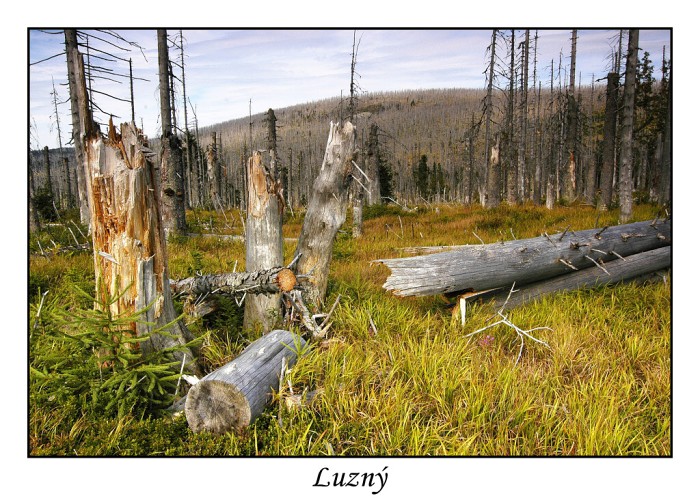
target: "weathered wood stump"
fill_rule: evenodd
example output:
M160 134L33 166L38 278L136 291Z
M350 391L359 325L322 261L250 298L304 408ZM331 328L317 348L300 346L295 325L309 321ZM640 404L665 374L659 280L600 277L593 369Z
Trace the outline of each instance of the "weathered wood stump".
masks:
M240 429L249 425L260 415L270 400L272 389L278 389L284 359L289 367L297 361L297 352L295 341L303 348L305 341L289 331L275 330L261 337L249 346L234 360L207 375L190 389L185 405L185 414L190 428L195 432L205 431L221 434L233 429Z

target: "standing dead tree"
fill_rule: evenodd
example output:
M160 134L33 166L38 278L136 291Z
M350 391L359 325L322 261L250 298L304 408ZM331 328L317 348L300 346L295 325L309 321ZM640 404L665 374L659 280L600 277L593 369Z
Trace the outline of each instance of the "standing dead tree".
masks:
M90 182L90 198L93 248L98 297L104 292L119 296L109 307L114 316L144 310L143 321L130 324L135 336L148 335L148 339L140 344L143 353L174 348L173 357L187 362L189 372L199 372L193 354L185 345L194 338L177 317L171 296L168 274L168 261L154 164L148 157L147 142L133 124L122 124L119 134L110 122L108 137L104 138L97 130L90 130L86 142L86 172Z
M74 145L77 169L78 196L81 222L88 226L90 222L90 210L86 175L84 167L85 161L84 138L88 129L92 129L93 118L90 109L86 83L83 57L78 48L77 29L65 29L65 37L66 53L72 122L72 138Z
M622 108L622 122L620 152L620 223L626 223L632 218L632 189L633 147L634 101L639 33L639 29L631 29L629 33L628 48Z
M310 199L295 254L297 274L308 275L309 281L303 286L307 302L319 307L325 297L328 280L328 275L332 254L332 247L336 234L346 218L349 199L349 188L352 181L352 175L356 154L356 128L350 121L343 125L331 122L327 145L320 171L313 185L313 192Z
M270 149L272 160L269 168L264 167L261 152L255 151L249 160L247 169L248 183L248 195L245 239L246 255L246 270L250 272L283 266L283 249L282 226L284 208L281 185L277 177L277 169L275 163L274 149ZM254 296L246 300L243 327L251 327L258 323L262 326L264 332L271 330L280 316L281 302L279 294Z
M171 233L182 235L186 233L185 210L184 177L181 142L176 133L173 132L171 83L167 34L167 30L157 29L158 45L159 79L161 126L161 179L160 183L163 221L166 237Z

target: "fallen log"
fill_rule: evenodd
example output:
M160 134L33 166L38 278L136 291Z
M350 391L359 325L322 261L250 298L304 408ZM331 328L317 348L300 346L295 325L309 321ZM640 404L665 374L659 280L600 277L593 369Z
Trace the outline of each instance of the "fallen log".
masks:
M461 246L451 251L404 258L376 260L392 270L383 287L399 296L423 296L471 291L489 290L500 287L510 287L515 281L516 287L570 273L631 255L671 245L671 222L655 220L575 232L567 230L560 234L545 234L541 237L481 245Z
M466 298L466 302L478 300L485 303L489 303L496 309L508 310L553 293L596 287L635 280L669 268L671 264L671 247L665 247L628 256L623 259L618 259L605 264L605 271L595 266L549 279L525 285L521 287L516 287L516 292L511 293L509 287L482 293L476 296Z
M214 274L192 277L170 282L170 287L173 293L177 295L187 294L192 295L202 295L210 293L239 294L245 293L256 294L273 294L281 292L287 292L293 289L297 282L295 274L289 269L285 267L274 268L250 272Z
M194 385L188 392L185 404L185 415L192 432L206 431L221 434L233 429L240 429L249 425L260 415L270 400L273 389L279 389L281 373L284 365L291 366L297 361L297 346L303 347L306 341L290 332L282 330L275 330L258 339L249 346L234 360L207 375Z

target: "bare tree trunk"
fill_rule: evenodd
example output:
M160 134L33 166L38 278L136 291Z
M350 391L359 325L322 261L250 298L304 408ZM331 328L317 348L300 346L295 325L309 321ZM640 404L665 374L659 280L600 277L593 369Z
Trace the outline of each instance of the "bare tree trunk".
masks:
M620 162L620 223L627 223L632 217L632 206L633 202L632 195L633 190L632 179L633 157L633 135L634 113L634 99L639 31L638 29L630 29L623 99Z
M109 306L114 316L146 309L141 321L130 325L136 336L151 335L140 347L143 353L174 347L183 347L182 351L172 355L180 361L185 354L192 372L198 372L192 352L183 346L193 338L187 329L177 318L172 302L168 274L168 261L154 165L143 152L148 143L133 124L121 124L121 134L117 133L110 121L108 138L104 140L98 132L88 136L86 151L86 171L91 181L92 235L95 271L97 278L96 294L104 299L103 290L113 295L121 293L120 297ZM154 332L165 327L164 333Z
M368 149L366 165L367 165L366 172L369 178L369 182L368 186L369 194L368 204L371 205L381 203L379 172L379 163L380 162L378 132L379 128L377 124L373 123L370 127L369 134Z
M507 140L505 142L505 167L506 171L505 180L506 200L509 205L515 205L517 202L517 164L515 158L515 136L514 132L515 128L515 48L515 30L511 30L511 34L509 84L508 101L506 119Z
M261 153L255 150L248 162L247 174L248 178L248 197L245 241L246 249L246 271L250 272L282 266L283 261L282 216L284 207L280 183L277 178L275 150L270 148L271 164L269 170L263 166ZM270 332L280 317L281 299L279 294L269 295L248 296L245 302L244 327L251 328L258 324L262 327L263 333Z
M672 172L671 149L671 133L672 129L671 110L671 99L669 98L668 100L666 120L663 133L664 137L661 167L661 171L660 192L659 199L661 203L665 204L671 201L671 184Z
M564 197L566 201L570 202L574 200L576 196L576 174L577 152L576 141L578 122L578 108L575 96L575 77L577 30L572 30L571 63L570 70L569 85L567 95L567 113L566 136L566 146L568 153L568 164L566 169L564 191Z
M488 202L493 202L493 200L489 200L490 195L489 188L489 174L491 158L491 124L493 109L493 88L495 61L496 41L498 30L493 30L490 47L490 54L489 75L487 89L485 117L485 157L484 166L482 169L483 174L480 177L479 185L480 201L483 206L487 206Z
M356 155L356 131L353 123L347 122L342 127L340 123L331 123L325 155L318 175L313 184L313 193L310 199L295 254L299 258L296 265L297 274L309 275L309 283L304 286L305 301L318 307L325 298L334 239L340 227L346 219L350 185L352 181L353 162Z
M161 124L162 131L161 138L161 158L160 179L163 225L166 237L172 233L182 235L186 234L185 209L184 178L181 143L177 135L173 133L169 60L166 30L157 29L158 45L159 78Z
M87 92L82 54L78 51L77 34L76 29L66 29L64 33L65 39L72 122L72 136L76 158L77 186L81 223L90 227L90 217L91 209L89 205L90 196L88 192L88 184L86 179L85 166L84 138L88 130L92 130L93 125Z
M499 206L500 202L500 187L499 183L500 177L500 134L498 134L492 147L488 166L488 171L487 176L488 180L487 189L487 197L485 207L488 208L494 208Z
M615 159L615 151L617 112L617 97L619 82L619 75L610 71L607 76L605 117L603 133L602 166L601 170L600 189L601 194L598 203L598 209L602 211L608 210L612 202L613 188L613 175Z
M33 232L39 229L41 225L37 210L35 206L34 195L35 197L35 191L34 177L32 169L32 155L31 150L29 150L28 173L28 177L29 185L28 183L29 213L29 217L30 231Z
M274 330L269 334L258 339L244 350L239 356L229 363L207 375L191 388L186 398L185 413L189 426L193 432L207 431L217 434L222 434L230 430L239 430L251 424L263 411L272 398L272 392L280 390L280 375L285 367L290 367L296 363L298 351L295 347L303 348L305 341L291 332L280 330Z
M212 143L207 146L206 154L207 168L207 174L209 198L209 203L211 207L215 208L217 199L220 198L220 186L221 182L220 173L220 165L216 140L216 134L215 131L212 135Z
M529 55L529 30L526 30L524 43L522 51L522 99L521 128L520 139L518 149L518 197L521 201L527 199L526 187L527 155L528 131L528 116L529 112L528 103L528 87L529 75L528 71Z

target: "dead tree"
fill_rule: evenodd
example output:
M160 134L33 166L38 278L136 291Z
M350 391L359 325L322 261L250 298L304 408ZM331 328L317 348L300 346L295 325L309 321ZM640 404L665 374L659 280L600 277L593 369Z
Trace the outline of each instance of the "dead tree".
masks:
M239 272L198 276L170 282L171 289L174 294L205 295L214 293L227 294L272 294L291 291L297 283L297 278L291 270L285 267L273 268L250 272Z
M73 29L66 29L64 33L65 37L67 63L72 122L72 137L76 159L77 187L81 222L89 227L91 209L89 205L90 196L88 192L88 186L84 167L85 163L85 145L84 138L88 129L91 129L93 120L90 110L86 84L83 57L78 49L77 30Z
M378 137L379 133L379 127L375 122L370 127L367 154L367 175L369 179L367 187L368 189L367 205L381 204L380 181L380 164L379 141Z
M620 223L626 223L632 218L632 189L633 147L634 101L639 33L639 29L630 29L629 34L628 49L625 76L622 110L622 118L620 154Z
M578 108L575 96L575 78L577 30L572 30L571 60L569 81L569 85L566 97L567 101L566 134L566 146L568 153L568 161L564 176L564 196L566 200L570 202L575 199L577 190L576 181L576 142L578 123Z
M607 76L605 115L603 131L602 158L602 162L600 184L600 197L598 203L598 209L602 211L607 211L612 202L613 192L613 178L615 159L615 148L617 116L619 77L618 73L610 72Z
M212 143L207 146L206 151L207 177L209 204L211 207L215 209L217 200L220 199L221 189L221 177L220 164L218 156L217 142L216 137L216 132L212 132Z
M500 202L500 141L501 143L500 134L497 133L495 141L491 146L487 174L487 192L485 204L485 208L495 208L499 206Z
M318 307L324 301L328 280L328 275L332 254L333 241L340 227L346 219L350 187L356 154L356 129L352 123L347 122L343 125L331 122L329 136L323 161L317 177L313 184L313 189L294 258L299 258L296 264L296 273L308 275L309 282L303 286L306 302Z
M495 62L496 42L498 30L493 30L492 35L491 42L489 46L490 54L489 74L488 78L487 91L485 106L485 158L484 165L482 169L483 174L479 177L479 189L480 201L483 206L488 207L489 203L493 203L493 196L489 187L489 181L491 157L491 124L493 112L493 90Z
M189 371L198 372L192 351L183 346L193 338L187 329L177 318L171 297L168 273L168 261L154 164L148 157L147 141L133 123L121 125L119 134L110 122L108 137L104 138L98 131L90 130L86 142L86 172L90 182L92 237L98 297L104 292L120 296L109 307L114 316L146 309L141 321L130 324L135 336L149 335L149 339L139 344L143 353L177 347L181 350L173 354L174 358L187 361Z
M274 149L270 149L271 163L269 168L264 167L261 152L255 151L248 162L247 174L248 180L248 195L245 239L246 253L246 270L250 272L283 266L283 248L282 227L284 203L281 184L278 180ZM281 304L280 294L251 296L245 300L244 327L253 327L257 322L261 325L264 333L271 330L280 316Z
M163 222L166 237L171 233L182 235L186 234L185 207L184 174L182 155L182 148L180 140L173 132L169 56L167 34L167 30L157 29L158 41L159 81L160 99L161 127L161 180L160 184Z
M563 233L522 240L514 240L492 244L461 246L447 252L405 258L378 260L392 271L383 287L399 296L424 296L466 291L483 291L512 285L515 281L517 286L573 272L585 268L598 265L602 267L609 261L665 246L671 243L671 220L661 222L657 220L575 232L567 230Z

